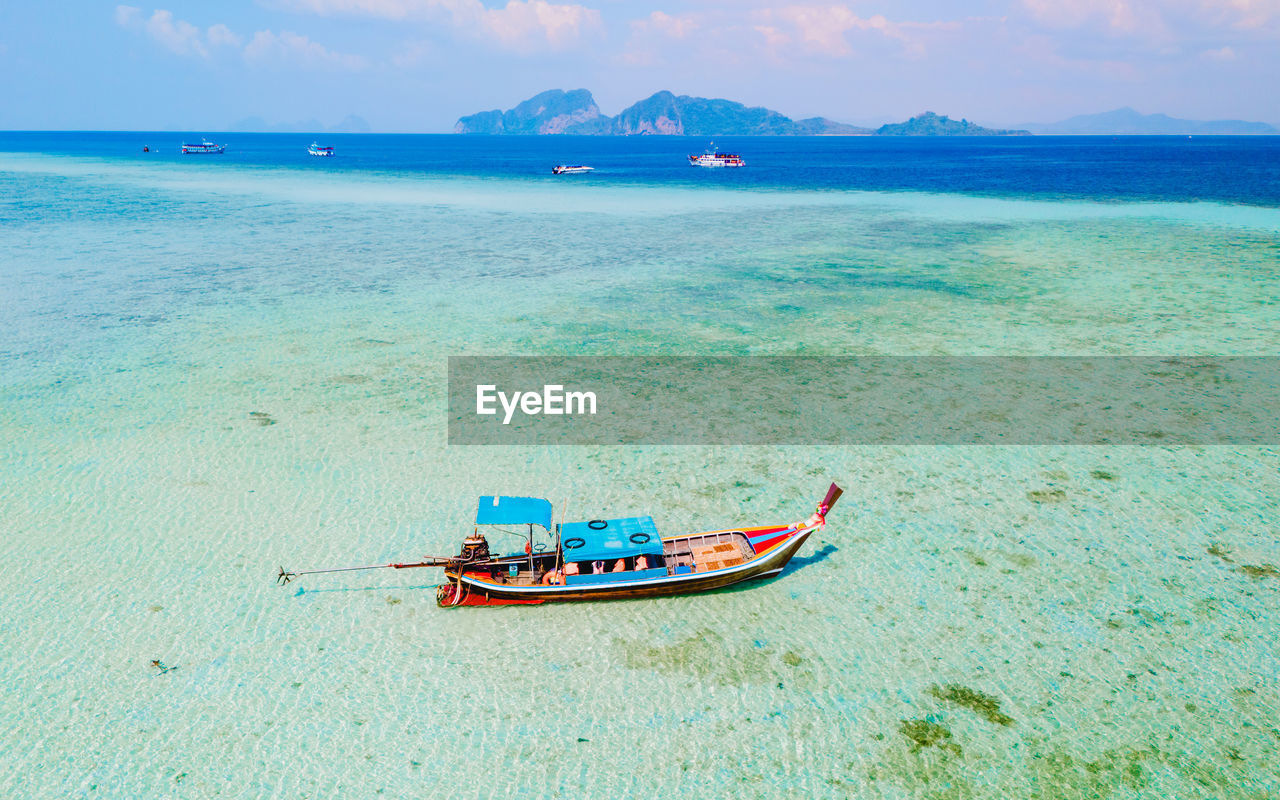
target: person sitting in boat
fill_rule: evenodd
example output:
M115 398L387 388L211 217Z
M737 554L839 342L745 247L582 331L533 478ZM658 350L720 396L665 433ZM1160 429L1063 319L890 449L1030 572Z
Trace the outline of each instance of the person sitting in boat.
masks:
M604 574L604 562L601 560L597 560L592 562L592 568L593 566L592 574Z
M488 559L490 554L488 543L484 536L476 529L471 536L467 537L464 541L462 551L462 558L467 561Z
M573 575L580 575L580 568L577 562L566 562L564 566L564 573L566 576Z

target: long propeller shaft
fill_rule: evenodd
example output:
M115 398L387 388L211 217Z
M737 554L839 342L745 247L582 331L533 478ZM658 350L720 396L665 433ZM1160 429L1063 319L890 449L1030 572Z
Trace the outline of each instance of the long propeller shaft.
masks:
M420 562L408 563L395 563L376 565L336 568L296 571L287 571L281 566L276 580L279 585L285 585L295 578L301 575L331 573L351 571L359 571L390 568L399 569L421 567L438 567L445 566L452 560L447 558L428 558Z

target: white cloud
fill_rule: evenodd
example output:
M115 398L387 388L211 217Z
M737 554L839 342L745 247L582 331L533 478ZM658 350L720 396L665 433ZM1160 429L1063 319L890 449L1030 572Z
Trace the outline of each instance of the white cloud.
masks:
M1053 27L1070 28L1086 26L1099 26L1115 32L1132 33L1156 25L1162 26L1158 16L1143 8L1141 0L1134 2L1127 0L1071 0L1067 2L1060 0L1022 0L1023 5L1036 20Z
M428 12L437 8L467 5L466 0L285 0L284 5L295 10L323 15L350 14L393 20L400 20L424 16Z
M239 47L243 41L242 37L231 31L226 25L220 24L216 24L209 27L207 31L207 38L211 46L220 46Z
M1218 49L1203 51L1200 55L1202 59L1213 61L1232 61L1236 59L1236 54L1233 48L1228 45Z
M244 49L244 57L249 62L261 62L271 60L283 60L314 67L333 67L357 71L367 66L366 60L359 56L340 53L331 50L303 35L287 31L276 33L269 30L257 31Z
M164 10L156 10L150 18L145 22L144 27L148 35L173 53L180 55L194 54L203 57L208 57L208 51L199 28L183 20L175 20L171 12Z
M631 66L654 66L697 62L723 69L749 69L766 63L772 66L793 67L819 59L847 60L874 49L876 57L884 56L887 42L889 54L913 59L925 57L927 50L945 37L953 38L971 24L992 22L984 18L932 22L894 21L882 15L861 16L849 2L802 4L792 1L773 4L762 2L729 8L719 0L688 13L675 16L658 10L630 22L631 35L616 61Z
M1021 0L1021 4L1033 20L1049 27L1065 29L1097 29L1111 35L1172 41L1180 38L1178 31L1194 37L1205 28L1265 29L1280 21L1280 0Z
M115 20L118 26L128 27L135 23L139 17L141 12L141 8L125 5L118 5L115 10Z
M764 37L766 46L769 50L776 50L785 46L791 42L791 37L781 31L776 27L768 25L758 25L753 28Z
M772 16L791 30L791 35L807 50L834 56L849 55L852 51L845 37L846 32L867 23L845 6L813 7L789 6L772 12Z
M600 12L578 5L561 5L549 3L544 0L511 0L503 9L484 9L482 16L483 27L504 45L519 48L543 37L552 48L561 48L575 42L586 29L601 27Z
M238 47L243 40L224 25L216 24L204 31L187 21L176 19L169 10L156 9L149 18L144 18L140 8L118 4L114 14L116 23L122 27L141 31L166 49L175 54L208 58L213 49L221 47Z
M881 15L862 18L846 5L808 6L791 5L774 9L764 8L755 12L754 17L757 23L754 28L764 39L766 47L778 58L780 51L788 48L807 54L817 54L833 57L846 57L852 55L854 51L849 39L851 33L866 32L897 41L907 55L920 56L924 54L925 46L921 33L930 29L955 28L956 23L928 23L894 22Z
M349 14L391 20L415 20L432 21L445 18L453 27L493 41L504 47L519 50L545 46L555 49L561 49L572 45L588 33L603 27L599 11L582 5L550 3L545 0L510 0L504 8L489 8L480 0L283 0L287 6L296 10L324 15Z
M631 22L631 28L657 32L674 39L682 39L698 28L698 23L692 15L671 16L661 11L653 11L647 19Z
M702 25L699 19L692 14L673 16L660 11L654 11L648 17L629 21L631 34L618 59L622 63L634 66L650 66L666 61L663 51L674 43L684 40Z
M143 19L141 9L120 4L115 10L115 19L119 26L143 31L154 40L175 54L208 58L216 48L240 49L245 39L224 24L215 24L204 30L186 21L175 19L170 11L158 8L149 18ZM256 33L241 52L247 61L260 62L272 59L290 61L313 67L318 66L357 70L368 65L363 57L335 52L303 35L287 31L276 33L269 30L263 30Z
M1250 29L1266 27L1280 19L1280 0L1199 0L1201 7L1207 11L1221 13L1234 27Z

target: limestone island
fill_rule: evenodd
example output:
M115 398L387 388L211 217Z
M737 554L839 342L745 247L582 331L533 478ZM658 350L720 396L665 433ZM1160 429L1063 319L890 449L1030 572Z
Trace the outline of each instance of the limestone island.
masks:
M505 111L495 109L462 117L456 123L454 133L500 135L680 135L695 136L758 135L781 136L844 135L990 136L1003 135L1030 135L1027 131L989 129L964 120L957 121L929 112L907 121L873 130L818 117L794 120L778 112L762 107L752 107L730 100L676 95L669 91L661 91L628 107L613 117L602 114L589 90L578 89L573 91L553 90L543 92Z

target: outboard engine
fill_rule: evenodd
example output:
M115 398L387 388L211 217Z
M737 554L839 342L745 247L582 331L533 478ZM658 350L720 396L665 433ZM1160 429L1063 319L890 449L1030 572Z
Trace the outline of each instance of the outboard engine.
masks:
M478 530L464 540L460 556L460 560L467 562L483 561L489 559L490 553L488 542Z

